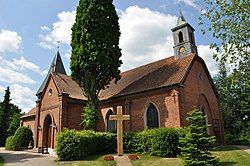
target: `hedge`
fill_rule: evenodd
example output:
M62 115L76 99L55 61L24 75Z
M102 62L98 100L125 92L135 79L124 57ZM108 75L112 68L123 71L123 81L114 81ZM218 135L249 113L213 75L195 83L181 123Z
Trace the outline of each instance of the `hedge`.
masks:
M114 134L109 133L105 133L90 131L86 130L80 131L64 129L63 131L58 134L57 138L57 142L56 151L58 156L60 160L78 160L83 159L90 155L105 153L113 153L115 152L116 144L116 135Z
M13 138L12 142L12 146L14 150L18 150L27 149L29 145L30 142L33 141L33 135L32 130L27 127L25 127L21 126L23 127L19 127L16 131Z
M112 133L107 133L90 131L86 130L80 131L65 129L57 135L57 143L56 150L59 160L80 160L85 159L88 155L102 154L106 154L115 153L117 144L116 138L116 134ZM184 130L164 128L157 128L159 129L147 130L140 132L124 132L124 152L129 153L142 153L156 156L167 157L176 157L179 153L179 135L183 135Z
M5 149L8 150L12 150L12 144L14 136L9 136L6 140Z
M174 157L178 155L179 153L179 133L177 129L165 128L156 128L158 129L147 130L140 132L133 132L125 133L124 136L124 151L129 153L133 152L152 155L156 156L165 157Z
M15 136L11 136L7 138L5 146L6 150L20 150L27 149L29 145L30 142L33 141L33 134L31 130L29 128L25 127L19 127L16 131L14 135Z

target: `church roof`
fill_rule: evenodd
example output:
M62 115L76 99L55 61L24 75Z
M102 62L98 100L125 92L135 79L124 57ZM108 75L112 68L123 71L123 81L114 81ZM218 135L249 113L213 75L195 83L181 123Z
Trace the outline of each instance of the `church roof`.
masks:
M99 97L101 101L110 98L118 97L126 95L145 91L164 87L173 85L178 84L182 82L195 56L194 54L190 54L189 56L177 59L177 58L173 56L151 63L147 64L125 72L121 73L121 78L116 85L113 80L107 89L100 91ZM78 84L68 76L63 74L57 73L52 73L54 79L56 83L60 93L65 93L69 94L69 97L77 99L86 100L86 98L82 95L82 91Z
M59 51L58 50L53 60L47 75L45 79L39 89L36 94L38 95L43 92L44 89L50 75L50 74L54 72L64 74L66 75L66 72L63 64L62 61Z
M33 108L28 112L24 115L20 117L23 118L34 116L36 115L36 107Z

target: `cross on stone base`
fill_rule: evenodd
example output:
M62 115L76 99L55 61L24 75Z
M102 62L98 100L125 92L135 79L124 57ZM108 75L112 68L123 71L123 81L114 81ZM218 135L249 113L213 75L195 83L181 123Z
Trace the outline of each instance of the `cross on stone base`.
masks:
M116 120L117 122L117 146L118 156L123 156L123 121L126 120L130 120L130 115L123 115L122 112L122 106L118 106L117 109L117 115L110 115L109 120Z

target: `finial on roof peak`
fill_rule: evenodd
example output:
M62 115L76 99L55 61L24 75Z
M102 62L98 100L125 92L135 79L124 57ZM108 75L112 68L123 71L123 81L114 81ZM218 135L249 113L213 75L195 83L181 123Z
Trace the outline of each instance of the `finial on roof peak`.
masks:
M177 26L181 25L185 23L186 23L186 21L184 17L181 9L180 4L179 5L179 13L180 11L177 23Z

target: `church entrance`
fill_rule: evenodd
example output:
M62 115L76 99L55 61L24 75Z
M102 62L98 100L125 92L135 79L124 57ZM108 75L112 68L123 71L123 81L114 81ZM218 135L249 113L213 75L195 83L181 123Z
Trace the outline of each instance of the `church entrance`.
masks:
M53 148L53 133L52 129L53 131L52 119L50 115L48 114L45 119L44 121L43 134L43 147L52 148Z

